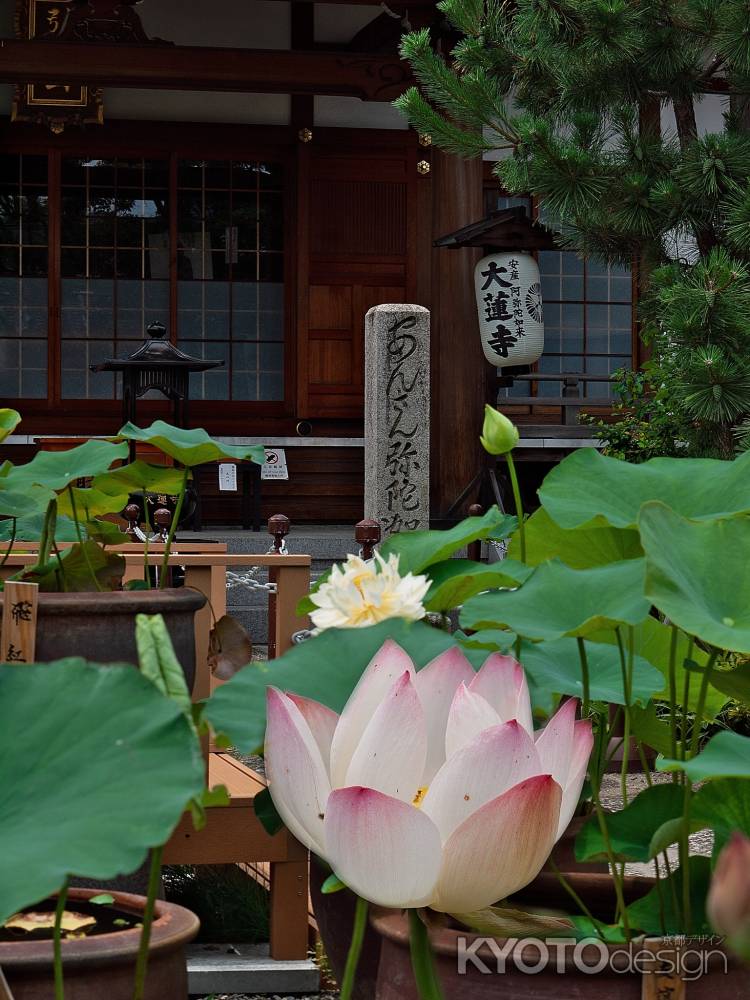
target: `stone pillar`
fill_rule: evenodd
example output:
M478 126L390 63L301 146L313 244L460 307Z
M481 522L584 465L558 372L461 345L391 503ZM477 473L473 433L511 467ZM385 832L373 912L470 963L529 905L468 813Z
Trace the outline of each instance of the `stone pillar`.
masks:
M430 312L422 306L405 304L384 304L369 309L365 322L365 516L377 520L381 525L384 537L399 530L427 529L429 525L430 416Z

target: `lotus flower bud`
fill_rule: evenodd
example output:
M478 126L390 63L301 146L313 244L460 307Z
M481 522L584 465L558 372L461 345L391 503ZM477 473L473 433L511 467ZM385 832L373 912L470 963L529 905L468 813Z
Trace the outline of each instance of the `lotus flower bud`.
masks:
M505 416L490 405L486 405L482 436L480 438L483 447L489 454L500 455L508 453L519 443L519 432L515 425Z
M719 856L707 900L707 910L710 921L716 931L729 937L731 945L744 955L750 954L750 838L736 831Z

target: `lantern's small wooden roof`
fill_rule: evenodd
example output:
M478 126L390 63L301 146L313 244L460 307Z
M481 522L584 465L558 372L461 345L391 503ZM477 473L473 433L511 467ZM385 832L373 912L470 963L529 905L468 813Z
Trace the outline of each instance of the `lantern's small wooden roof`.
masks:
M551 250L558 249L553 232L540 223L529 219L524 208L519 206L494 211L485 218L439 238L434 241L434 246L443 248L456 249L467 247L479 247L488 252L497 251L518 251Z
M91 365L90 369L95 372L110 371L126 371L130 369L138 369L160 367L185 370L189 372L201 372L224 365L224 360L211 360L192 357L181 351L169 342L166 329L162 324L154 323L148 329L146 342L127 358L121 359L113 358L96 365Z

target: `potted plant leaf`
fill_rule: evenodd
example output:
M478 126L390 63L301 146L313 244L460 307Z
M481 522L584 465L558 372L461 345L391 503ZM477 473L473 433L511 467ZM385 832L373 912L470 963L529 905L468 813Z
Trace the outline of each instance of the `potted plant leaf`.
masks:
M0 525L7 544L0 563L7 561L18 540L38 542L37 561L14 574L13 578L38 583L40 592L36 658L43 660L78 654L95 661L135 661L134 623L136 614L163 614L190 684L194 673L193 615L205 602L205 596L189 589L168 587L168 562L193 467L219 459L263 461L262 446L232 446L213 440L202 429L186 430L158 421L145 430L127 423L114 440L90 440L65 452L40 452L26 465L14 466L7 461L0 469ZM106 517L120 514L133 493L158 493L176 496L175 510L165 545L157 590L153 587L148 563L138 589L121 589L125 562L113 546L130 540ZM128 463L128 441L146 442L178 464L172 467L153 465L139 460ZM5 424L15 426L15 418L5 417ZM72 546L60 547L60 541L73 541ZM83 479L91 485L78 486Z
M506 562L490 567L450 557L473 523L445 532L407 532L391 537L380 550L383 561L397 555L399 573L420 572L428 577L423 609L443 610L461 603L461 631L453 635L396 617L365 628L328 628L277 660L263 676L245 669L217 692L207 710L211 723L244 750L266 747L272 797L285 821L360 897L393 908L372 918L384 941L375 993L379 1000L496 995L498 980L474 967L456 975L459 938L478 948L494 972L497 950L513 956L514 938L567 939L571 951L528 952L504 963L502 992L512 998L531 997L541 988L560 990L561 973L578 996L640 996L659 947L677 963L668 986L674 992L691 972L674 957L687 935L703 975L689 986L691 996L744 997L747 972L715 941L705 906L715 857L735 832L750 835L750 738L720 729L716 720L728 698L749 704L750 596L745 585L750 549L750 490L746 455L733 462L703 459L655 459L637 466L583 448L554 468L539 489L540 508L528 519L519 506ZM543 824L537 815L521 830L492 819L490 803L512 792L494 772L490 741L520 722L506 707L521 663L535 711L550 720L533 739L536 752L561 735L560 711L578 702L579 726L591 726L593 741L586 771L592 813L577 838L577 860L606 860L610 874L565 873L534 880L537 861L522 865ZM490 654L510 665L505 684L489 685L480 670L442 693L445 767L459 767L447 733L461 721L488 745L442 812L436 787L447 779L420 771L419 752L407 749L420 710L433 713L436 702L423 691L441 658L458 656L477 670ZM511 859L531 884L508 900L510 879L490 909L467 889L466 905L477 904L483 913L447 912L439 878L432 882L433 834L425 823L464 816L475 801L474 774L490 783L480 797L488 813L460 885L493 884L499 856ZM620 809L604 808L602 786L613 739L623 745ZM492 415L485 424L484 447L502 456L514 445ZM341 609L348 580L346 567L328 581L342 593L311 593L310 602ZM530 779L550 779L565 798L563 753ZM630 737L647 786L635 796L628 781ZM702 829L714 834L714 857L697 852L689 836ZM284 754L296 753L297 789L285 783ZM626 863L649 864L653 877L633 880L624 872ZM382 678L376 695L358 707L375 671ZM397 844L411 860L404 872L386 844ZM537 975L555 976L543 987L527 974L534 958ZM342 995L353 996L353 956ZM364 936L361 905L352 955ZM401 652L384 658L383 643L391 640ZM654 775L644 749L659 751ZM458 828L439 838L444 854ZM406 850L419 823L418 851ZM317 809L310 813L300 804L299 793ZM410 698L412 710L392 728ZM439 954L435 972L428 941Z

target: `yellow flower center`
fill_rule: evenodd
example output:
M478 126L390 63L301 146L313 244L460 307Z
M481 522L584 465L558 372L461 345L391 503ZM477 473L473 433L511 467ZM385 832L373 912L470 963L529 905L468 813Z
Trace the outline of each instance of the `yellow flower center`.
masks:
M420 808L426 794L429 786L421 786L417 791L412 803L415 807Z

